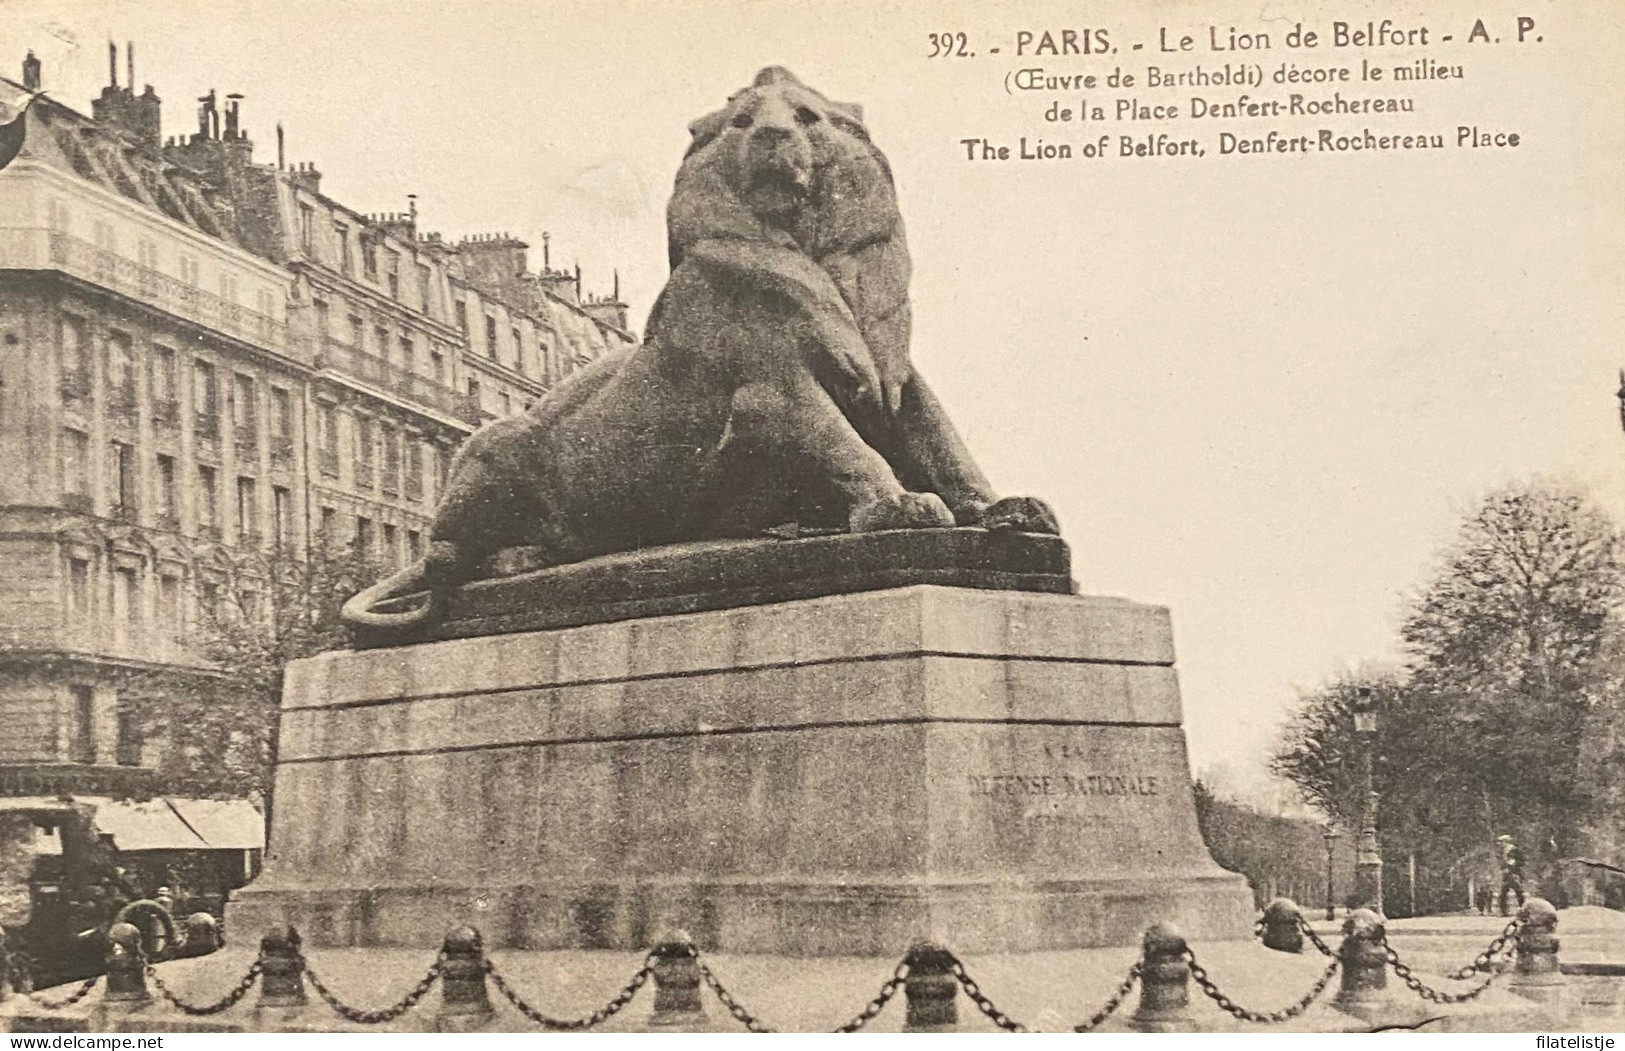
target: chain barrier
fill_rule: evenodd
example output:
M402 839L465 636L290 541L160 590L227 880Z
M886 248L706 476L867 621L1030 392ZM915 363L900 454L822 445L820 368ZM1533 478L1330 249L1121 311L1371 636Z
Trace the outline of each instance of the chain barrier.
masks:
M1503 953L1508 943L1514 943L1523 925L1523 918L1519 916L1511 920L1500 934L1490 942L1486 948L1471 963L1446 976L1455 980L1468 980L1482 972L1491 970L1496 962L1495 958Z
M164 999L184 1013L191 1016L207 1016L221 1013L238 1003L258 981L262 971L262 963L257 959L232 990L220 999L208 1004L195 1004L184 1001L165 984L152 964L146 964L146 976Z
M49 1000L34 992L22 993L38 1006L48 1010L63 1010L76 1004L89 994L101 979L101 975L95 975L85 980L76 990L59 1000Z
M559 1019L549 1016L532 1006L511 989L489 957L484 958L483 968L501 995L517 1010L532 1022L547 1029L559 1031L579 1031L593 1028L620 1012L636 995L653 974L657 957L651 952L645 959L642 966L617 995L602 1007L587 1016L576 1019Z
M1397 975L1409 989L1424 999L1434 1003L1445 1005L1465 1003L1472 1000L1487 990L1500 976L1499 972L1493 972L1480 985L1459 993L1449 993L1431 988L1416 977L1410 967L1401 962L1395 950L1384 940L1384 948L1387 961Z
M1257 940L1262 940L1266 925L1262 914L1254 923L1252 930L1254 939Z
M298 957L301 970L319 996L340 1016L353 1023L368 1025L387 1023L396 1019L417 1005L439 978L445 961L444 953L440 953L415 987L396 1003L386 1008L371 1010L360 1009L344 1004L320 980L303 956Z
M1090 1032L1104 1022L1119 1008L1141 976L1143 961L1136 961L1113 994L1098 1011L1087 1020L1073 1027L1072 1031L1076 1033Z
M1272 1012L1260 1012L1247 1009L1235 1003L1219 989L1207 972L1197 962L1193 952L1188 949L1184 956L1192 977L1204 994L1214 1001L1222 1010L1239 1020L1257 1024L1276 1024L1294 1019L1306 1011L1325 989L1340 969L1340 961L1334 958L1307 994L1289 1006Z
M1299 920L1300 929L1305 936L1318 951L1324 956L1335 959L1338 954L1313 929L1309 922L1300 915Z
M883 983L878 993L856 1016L833 1031L837 1033L853 1033L859 1031L879 1014L904 984L910 970L909 965L905 959L897 965L892 976Z
M979 1011L1003 1031L1024 1033L1029 1031L1026 1026L1016 1022L994 1005L990 999L982 992L977 984L968 974L963 963L953 956L949 971L957 980Z
M704 962L697 959L699 953L695 952L696 966L702 979L732 1017L752 1033L772 1033L776 1031L765 1025L731 995L715 976Z

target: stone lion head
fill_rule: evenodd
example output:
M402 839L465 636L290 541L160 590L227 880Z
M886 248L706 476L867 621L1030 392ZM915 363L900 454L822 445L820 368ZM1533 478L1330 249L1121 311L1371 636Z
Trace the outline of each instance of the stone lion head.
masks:
M673 266L679 262L683 248L705 237L730 236L770 240L795 246L817 259L890 234L899 224L891 171L884 157L871 142L859 106L829 100L780 66L763 69L748 87L734 94L723 108L690 124L692 140L679 173L668 221Z

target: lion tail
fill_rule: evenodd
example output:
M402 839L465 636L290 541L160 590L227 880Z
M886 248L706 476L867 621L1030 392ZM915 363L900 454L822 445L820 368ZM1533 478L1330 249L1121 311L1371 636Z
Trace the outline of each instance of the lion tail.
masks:
M381 580L347 600L340 611L341 621L353 627L393 630L403 629L427 622L435 614L437 603L433 589L425 587L425 563L420 561ZM397 612L380 612L375 607L382 603L414 594L422 594L421 602L415 607Z

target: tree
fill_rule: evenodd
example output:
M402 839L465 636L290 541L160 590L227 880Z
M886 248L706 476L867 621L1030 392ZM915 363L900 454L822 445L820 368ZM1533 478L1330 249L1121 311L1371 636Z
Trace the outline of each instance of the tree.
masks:
M196 668L171 667L133 675L121 699L146 735L163 741L158 767L162 793L220 798L271 797L278 719L285 669L294 660L347 645L347 634L337 614L345 600L378 577L376 567L352 548L331 552L317 545L306 559L229 566L218 578L199 585L200 615L191 645L202 660Z
M1620 677L1615 658L1624 583L1617 530L1583 495L1545 481L1492 491L1463 523L1437 574L1414 599L1400 633L1409 657L1406 666L1390 674L1351 676L1306 695L1273 756L1272 767L1348 830L1360 827L1359 753L1352 726L1352 703L1359 687L1371 688L1379 714L1374 781L1380 791L1384 846L1415 852L1443 870L1465 872L1466 859L1487 854L1497 835L1511 834L1536 858L1570 853L1590 794L1582 770L1582 741L1594 711L1618 695Z

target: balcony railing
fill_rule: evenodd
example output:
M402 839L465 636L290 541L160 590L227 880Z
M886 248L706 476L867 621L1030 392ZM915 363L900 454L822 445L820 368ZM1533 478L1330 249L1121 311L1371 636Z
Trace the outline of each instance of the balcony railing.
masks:
M107 411L109 415L128 422L133 422L137 415L137 397L133 387L114 387L108 391Z
M339 457L336 449L328 448L319 448L318 453L318 467L321 473L332 478L337 478L339 473Z
M258 437L257 430L251 425L237 425L234 429L234 441L237 454L240 458L257 459L258 453Z
M477 413L471 411L466 399L435 380L404 369L380 357L360 352L348 345L328 340L317 355L317 365L371 384L409 401L414 401L460 419L471 425L478 425Z
M82 401L89 400L91 389L91 376L88 369L81 368L75 370L63 372L60 378L59 390L65 399L78 400Z
M57 269L222 332L279 352L288 346L286 326L271 317L206 292L180 280L71 235L38 229L0 228L0 269Z
M216 439L219 434L219 416L215 413L198 412L195 417L194 424L195 437L207 439Z
M293 460L294 446L292 435L276 435L271 438L269 456L271 465L275 468L286 468L291 466Z
M374 466L372 462L358 460L355 465L355 487L371 490L375 485Z
M0 797L33 796L54 797L69 796L95 796L142 799L151 798L157 787L156 771L146 767L52 763L48 764L0 764Z

